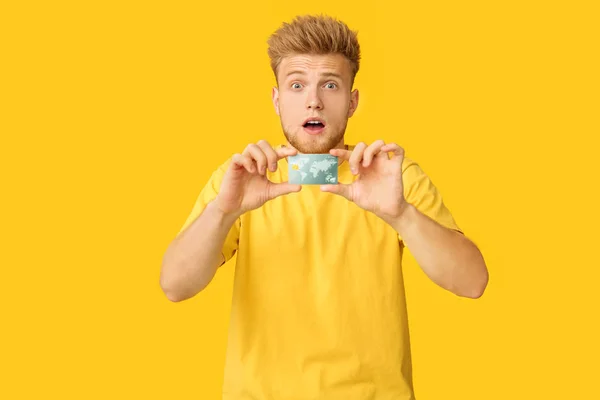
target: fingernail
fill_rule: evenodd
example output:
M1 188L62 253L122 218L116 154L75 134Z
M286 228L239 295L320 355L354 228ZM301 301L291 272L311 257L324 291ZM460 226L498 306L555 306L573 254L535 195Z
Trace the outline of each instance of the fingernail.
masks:
M277 168L277 163L272 163L271 166L271 168L274 172Z

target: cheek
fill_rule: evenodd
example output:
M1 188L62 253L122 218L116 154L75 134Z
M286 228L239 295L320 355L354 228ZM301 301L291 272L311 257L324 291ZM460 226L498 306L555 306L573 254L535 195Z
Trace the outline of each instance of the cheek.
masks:
M342 97L332 98L330 102L329 101L325 108L330 110L330 117L338 122L343 122L347 117L350 105L350 99L345 96Z
M297 116L302 114L302 108L300 108L301 100L298 99L298 96L285 96L280 98L279 103L279 108L281 116L287 118L294 118Z

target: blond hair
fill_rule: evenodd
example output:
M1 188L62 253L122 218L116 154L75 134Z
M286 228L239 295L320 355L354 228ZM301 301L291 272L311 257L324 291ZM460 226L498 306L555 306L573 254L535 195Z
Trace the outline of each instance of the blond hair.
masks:
M277 80L278 68L283 58L295 54L340 54L346 57L350 63L351 69L351 80L352 84L359 69L360 59L360 48L357 37L357 31L350 30L346 24L330 16L318 15L297 16L291 23L284 22L281 27L270 36L267 42L269 46L268 51L271 67Z

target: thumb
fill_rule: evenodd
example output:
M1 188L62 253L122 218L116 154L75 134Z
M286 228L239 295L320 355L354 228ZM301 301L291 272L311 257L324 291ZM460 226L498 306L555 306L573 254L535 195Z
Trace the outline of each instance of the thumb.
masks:
M291 184L286 182L282 183L274 183L270 182L267 189L268 191L268 199L271 200L277 197L287 194L300 191L302 186L298 184Z
M352 201L352 189L351 184L331 184L327 185L321 185L320 189L324 192L327 192L339 195L351 201Z

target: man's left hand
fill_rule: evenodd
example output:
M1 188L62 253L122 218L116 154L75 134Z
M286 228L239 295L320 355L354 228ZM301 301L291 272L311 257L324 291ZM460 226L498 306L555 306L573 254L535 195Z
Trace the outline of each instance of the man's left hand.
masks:
M322 185L320 190L340 195L355 203L360 207L375 214L386 221L394 220L400 217L407 205L403 192L402 165L404 157L404 151L401 147L394 143L385 144L384 140L379 140L368 146L362 142L356 145L353 151L338 149L330 149L330 154L348 162L353 174L358 176L357 180L350 184Z

